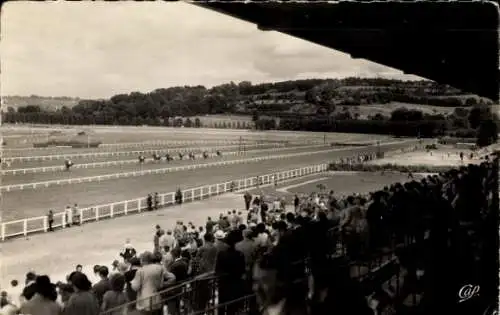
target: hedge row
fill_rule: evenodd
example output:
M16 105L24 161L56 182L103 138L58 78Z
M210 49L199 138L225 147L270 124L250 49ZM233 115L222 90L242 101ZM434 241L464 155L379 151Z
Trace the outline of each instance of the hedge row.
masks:
M389 163L383 164L348 164L332 163L328 166L330 171L349 171L372 172L390 171L401 172L424 173L436 173L445 172L455 167L451 166L441 166L419 165L401 165Z
M98 141L91 141L89 142L85 141L69 140L71 141L59 140L50 140L48 141L35 143L34 142L33 147L37 148L53 146L70 146L73 148L85 148L89 147L93 148L97 148L102 142Z

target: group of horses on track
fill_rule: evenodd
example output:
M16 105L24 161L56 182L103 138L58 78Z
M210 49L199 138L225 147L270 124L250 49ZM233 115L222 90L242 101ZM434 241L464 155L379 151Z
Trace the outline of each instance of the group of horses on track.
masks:
M67 171L69 171L74 164L70 159L66 159L64 163L65 169ZM161 161L162 160L162 156L158 153L154 153L152 156L152 160L155 162ZM146 159L146 157L142 154L138 156L138 160L139 164L141 164L145 163ZM168 162L174 160L174 157L168 153L165 156L165 160ZM189 152L187 157L191 160L195 160L196 156L194 152ZM209 153L205 150L202 155L204 159L210 158L209 157ZM179 160L183 160L185 155L184 153L180 152L179 151L178 156ZM216 156L220 157L222 156L222 152L218 150L216 152Z

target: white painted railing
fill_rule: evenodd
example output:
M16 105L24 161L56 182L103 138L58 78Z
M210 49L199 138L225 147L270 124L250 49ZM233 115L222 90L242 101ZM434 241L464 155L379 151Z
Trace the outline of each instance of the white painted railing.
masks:
M245 151L224 151L221 153L225 156L236 156L256 153L284 151L288 150L307 149L322 147L325 147L322 145L300 146L288 147L284 147L281 145L277 145L277 147L273 148ZM57 165L51 166L19 169L3 170L0 173L3 175L13 175L52 172L59 171L63 171L67 168L63 165ZM72 168L78 169L97 168L101 167L134 164L138 164L138 158L133 159L112 161L108 161L89 163L75 164ZM174 152L177 153L181 152L183 153L187 153L187 151L196 152L202 152L208 150L214 150L214 148L198 148L195 150L188 150L184 149L180 150L165 150L161 152L168 153ZM155 161L149 158L143 163L157 164L164 160L163 156L161 161ZM195 154L196 159L203 159L203 153ZM247 145L244 149L263 146L261 145ZM216 153L208 153L209 158L216 157ZM220 147L215 149L222 149L233 148L236 146L230 146L226 147ZM178 155L173 155L172 160L179 160ZM185 160L189 159L185 156Z
M164 149L147 149L131 151L116 151L96 152L78 153L58 154L38 156L5 157L3 160L10 163L18 162L41 161L46 161L68 159L86 157L84 158L105 157L127 156L150 153L158 153L181 152L186 152L190 151L199 152L203 150L215 150L223 148L228 148L241 146L250 147L272 146L281 147L285 146L285 144L279 143L265 143L261 144L253 143L254 144L244 143L240 144L235 141L235 144L224 146L213 146L201 148L197 147L183 147L181 146Z
M315 173L324 172L328 170L328 164L321 164L301 168L263 175L258 177L253 177L193 188L182 191L183 198L183 202L187 202L200 200L232 191L237 191L256 187L258 183L261 185L272 184L275 178L279 181L305 176ZM81 223L96 221L103 219L132 214L141 212L147 210L146 197L143 197L134 199L79 209L79 217ZM15 221L5 222L1 224L0 233L1 241L18 236L26 236L30 234L49 231L49 224L47 216L40 216ZM159 207L163 207L175 204L175 196L176 192L169 192L167 193L159 194ZM67 227L67 219L64 211L53 215L54 222L52 226L54 229Z
M378 147L387 151L391 150L390 146L394 145L398 146L397 150L404 145L408 146L415 145L415 140L407 140L381 144L378 146L373 146L349 148L338 148L327 150L284 154L278 155L273 155L243 159L196 164L165 168L117 173L85 177L52 180L43 182L27 183L0 186L0 192L6 192L15 190L34 189L38 187L47 187L55 185L65 185L70 184L109 180L114 179L156 174L163 174L173 172L228 165L257 162L268 160L283 159L316 154L322 154L332 152L351 150L353 154L362 154L371 152Z
M128 143L124 142L120 143L106 143L100 144L98 148L108 147L111 148L124 148L128 147L132 148L137 147L153 146L176 145L182 146L185 145L194 145L210 143L221 144L236 144L240 143L240 140L226 140L206 139L204 140L162 140L152 141L138 142ZM29 151L33 151L54 150L56 147L29 147L27 148L3 148L3 152ZM242 139L241 142L256 142L258 141L247 139ZM46 135L41 137L47 139L48 136ZM25 135L28 137L30 135Z

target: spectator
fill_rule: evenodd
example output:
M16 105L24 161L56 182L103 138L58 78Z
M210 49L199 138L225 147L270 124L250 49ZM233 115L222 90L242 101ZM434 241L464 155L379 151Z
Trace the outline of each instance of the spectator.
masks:
M160 237L159 242L160 249L161 248L169 247L171 249L175 247L176 243L176 241L173 235L172 230L167 230L166 234L164 234Z
M73 286L74 293L70 297L64 309L63 314L66 315L99 315L99 303L95 295L91 293L91 283L88 279L85 274L77 272L70 279Z
M2 291L0 294L0 314L3 315L14 315L18 314L19 308L10 301L9 299L6 291Z
M227 242L228 246L227 250L219 252L217 256L215 269L216 273L219 277L218 287L219 297L218 303L221 304L228 302L242 296L244 292L245 258L243 254L235 249L236 242L239 240L240 236L238 231L232 231L228 233ZM241 306L237 303L221 310L219 314L235 314Z
M153 263L154 257L153 253L149 252L144 252L141 256L141 261L142 267L137 270L134 278L131 283L131 288L137 292L137 301L136 306L137 310L145 314L156 315L161 315L162 311L162 306L161 297L155 294L159 292L164 286L164 270L162 266ZM153 298L148 298L154 296Z
M176 281L176 285L181 283L188 278L188 263L185 258L181 257L181 251L179 248L175 248L171 251L174 261L170 266L169 270L175 277ZM174 315L180 314L180 307L181 297L179 296L182 292L182 288L177 289L169 291L169 297L167 301L167 306L169 314Z
M65 306L68 302L71 296L74 292L73 286L70 284L58 283L57 288L58 286L59 291L59 295L60 299L59 303L62 308L64 309Z
M214 236L216 241L215 242L215 246L218 251L219 253L228 249L228 245L224 242L226 235L223 231L219 230L215 232Z
M111 290L111 286L108 278L109 272L108 268L105 266L100 266L100 267L97 273L100 279L92 288L92 291L95 295L98 301L100 307L101 304L102 306L103 298L104 294L108 291Z
M130 259L136 256L136 251L132 244L130 243L130 239L126 239L126 240L123 251L120 254L120 255L124 260L125 262L129 262Z
M253 231L247 229L243 231L243 235L244 239L236 244L235 246L236 250L237 250L243 254L245 259L245 265L246 273L248 276L251 271L251 267L253 264L256 253L256 245L253 239Z
M308 314L305 302L306 299L304 295L301 299L293 299L293 297L287 296L287 287L290 283L284 268L286 257L280 257L275 253L271 253L258 260L253 269L253 289L256 294L258 304L263 310L262 314Z
M113 274L109 280L112 289L106 292L103 297L103 301L101 309L104 312L113 309L113 311L108 315L123 315L126 310L126 306L123 306L128 300L126 295L124 291L126 279L124 275L120 274Z
M216 223L213 221L212 221L211 217L208 217L207 220L205 227L206 233L211 233L215 232L213 230Z
M199 248L194 259L193 265L194 265L193 269L193 273L196 275L212 272L214 271L217 254L217 249L214 244L215 240L213 234L207 233L204 237L204 242L203 246Z
M33 272L29 272L26 274L25 287L22 293L22 299L24 300L20 303L23 303L23 301L28 301L33 297L36 291L36 287L35 283L36 279L36 274Z
M131 284L131 283L135 277L137 271L141 266L140 259L135 257L130 259L130 269L124 273L126 284L126 292L128 301L135 301L137 297L137 295L136 291L132 289ZM129 304L129 310L131 310L135 309L135 305L133 304Z
M55 302L57 298L57 293L55 285L51 283L48 276L38 276L35 281L35 293L33 297L28 301L21 306L20 312L23 314L50 315L57 315L61 314L62 310L60 306Z

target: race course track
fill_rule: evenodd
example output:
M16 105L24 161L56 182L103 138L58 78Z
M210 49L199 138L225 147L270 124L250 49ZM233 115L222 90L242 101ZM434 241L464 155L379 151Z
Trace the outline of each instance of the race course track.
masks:
M175 160L168 163L164 160L157 163L149 163L139 164L136 159L132 164L115 165L93 168L73 168L69 171L60 171L41 173L33 173L10 175L2 175L2 186L34 182L39 182L80 177L86 177L145 170L159 169L185 165L209 163L224 160L228 161L233 160L279 154L289 154L313 151L331 150L331 147L322 147L305 149L296 147L294 148L284 148L278 151L264 149L250 150L241 155L230 155L224 156L224 151L222 157L214 157L204 160L198 155L196 160L191 161L185 156L183 160Z
M143 197L152 192L166 193L174 191L179 187L184 189L249 177L258 176L263 174L317 164L330 162L341 157L351 156L359 152L365 151L370 148L358 147L307 156L291 157L286 159L273 160L216 167L154 175L117 179L108 181L76 184L61 186L54 186L32 190L16 191L3 193L3 220L7 221L43 215L50 209L59 212L63 210L65 206L76 203L81 207L91 206ZM413 142L404 141L380 146L381 151L391 151L410 146ZM370 150L374 152L378 149L373 145Z

